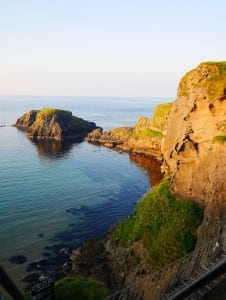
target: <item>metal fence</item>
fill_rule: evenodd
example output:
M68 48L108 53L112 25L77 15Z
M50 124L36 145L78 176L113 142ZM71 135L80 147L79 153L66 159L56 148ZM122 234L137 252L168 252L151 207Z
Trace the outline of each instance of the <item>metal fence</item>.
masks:
M206 275L211 271L213 267L222 262L226 262L226 235L225 233L210 241L201 247L196 249L181 259L150 275L141 278L137 277L137 281L133 284L107 297L106 300L123 300L128 299L135 300L163 300L174 299L179 291L183 290L193 282Z

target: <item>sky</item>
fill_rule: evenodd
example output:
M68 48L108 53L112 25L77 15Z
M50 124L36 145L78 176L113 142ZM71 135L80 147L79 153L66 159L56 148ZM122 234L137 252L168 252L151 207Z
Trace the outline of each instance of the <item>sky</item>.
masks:
M188 71L204 61L221 60L226 60L226 0L170 0L129 0L0 0L0 95L7 95L114 96L175 97L180 78Z

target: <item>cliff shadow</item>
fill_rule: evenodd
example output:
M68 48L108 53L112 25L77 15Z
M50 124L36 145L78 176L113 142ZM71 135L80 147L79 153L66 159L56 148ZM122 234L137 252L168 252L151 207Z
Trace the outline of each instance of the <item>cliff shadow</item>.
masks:
M161 163L155 160L150 158L151 157L146 157L142 155L129 154L129 158L132 163L136 163L138 166L138 167L147 172L147 175L151 186L154 186L159 184L163 178L164 175L163 174L161 171Z

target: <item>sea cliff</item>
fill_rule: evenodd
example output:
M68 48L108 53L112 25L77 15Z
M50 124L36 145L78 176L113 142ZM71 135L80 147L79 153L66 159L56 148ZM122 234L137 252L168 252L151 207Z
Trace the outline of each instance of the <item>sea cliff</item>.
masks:
M213 63L208 62L201 64L195 69L187 73L182 79L179 85L177 96L177 100L172 107L166 126L166 131L163 138L161 147L164 158L163 168L166 173L170 172L172 179L172 193L192 198L203 203L205 207L204 219L202 224L199 229L198 245L210 239L224 230L226 222L225 216L226 186L226 120L226 62Z
M208 62L201 64L183 77L179 85L176 100L164 116L164 122L157 126L154 122L155 118L148 120L140 119L134 127L116 129L106 132L96 131L86 138L91 142L99 143L118 150L141 153L154 156L163 162L162 169L165 174L165 181L144 197L139 203L134 213L125 221L117 225L102 239L86 243L79 249L73 251L71 256L74 275L82 274L103 280L113 291L135 282L144 287L143 294L145 299L149 299L147 275L186 254L197 246L201 245L223 230L226 224L226 184L225 180L226 162L226 62ZM176 216L174 211L170 211L168 205L177 211L183 210ZM183 228L188 230L183 236ZM173 227L176 223L175 218L180 223ZM179 231L177 235L176 227Z

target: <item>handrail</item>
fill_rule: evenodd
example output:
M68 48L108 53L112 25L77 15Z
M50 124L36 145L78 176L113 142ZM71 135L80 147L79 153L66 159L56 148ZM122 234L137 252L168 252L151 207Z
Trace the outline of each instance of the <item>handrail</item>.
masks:
M0 266L0 283L10 296L15 300L24 300L24 299L21 293L15 284L9 276L1 265Z
M154 300L171 299L183 299L185 294L189 295L209 282L219 276L226 271L226 234L223 233L199 247L192 252L172 263L166 266L158 271L141 278L138 277L136 282L125 287L121 290L117 291L113 294L108 296L105 300L132 299L150 299Z

